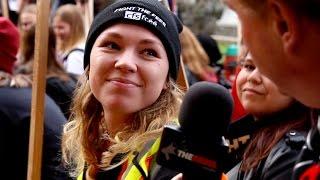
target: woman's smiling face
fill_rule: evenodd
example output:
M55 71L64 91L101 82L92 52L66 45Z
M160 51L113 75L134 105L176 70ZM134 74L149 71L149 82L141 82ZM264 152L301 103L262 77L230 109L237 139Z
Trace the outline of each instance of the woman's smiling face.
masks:
M131 24L119 23L109 27L99 35L92 49L90 58L89 82L92 91L97 100L102 104L103 108L116 113L121 113L129 115L147 107L155 102L158 98L162 90L166 87L166 83L168 79L169 64L166 51L160 39L148 30L140 26Z
M240 61L242 68L237 77L237 81L236 83L238 96L245 110L249 113L258 116L268 115L269 114L280 111L284 109L290 105L293 101L292 97L287 96L280 92L277 86L269 79L265 76L260 73L258 69L253 62L252 58L250 53L248 53L245 58Z

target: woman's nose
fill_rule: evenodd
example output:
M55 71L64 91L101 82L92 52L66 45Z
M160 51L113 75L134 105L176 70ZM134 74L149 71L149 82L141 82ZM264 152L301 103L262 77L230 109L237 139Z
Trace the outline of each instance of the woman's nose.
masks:
M248 82L254 83L258 84L262 82L261 74L260 73L258 69L256 67L248 76L247 78Z
M136 61L138 57L137 56L134 52L130 51L126 51L121 54L121 55L117 57L115 64L115 68L121 70L123 72L132 72L132 73L137 71L137 66Z

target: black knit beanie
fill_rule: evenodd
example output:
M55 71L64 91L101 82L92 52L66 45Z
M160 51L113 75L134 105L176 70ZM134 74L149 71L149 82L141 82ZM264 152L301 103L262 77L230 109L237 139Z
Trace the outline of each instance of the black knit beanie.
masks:
M108 27L116 23L121 22L128 23L132 23L143 26L156 35L160 39L166 50L169 62L169 73L170 77L176 80L179 68L180 60L181 47L179 38L179 34L182 30L182 24L176 16L157 0L122 0L114 3L107 7L96 16L90 28L86 43L84 55L84 68L88 67L90 60L90 55L92 47L95 42L97 37Z

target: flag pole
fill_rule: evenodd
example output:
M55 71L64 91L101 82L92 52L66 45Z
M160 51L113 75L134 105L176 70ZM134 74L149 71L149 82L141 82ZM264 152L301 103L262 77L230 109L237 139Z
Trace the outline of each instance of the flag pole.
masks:
M2 13L3 17L4 17L9 19L9 15L8 2L7 0L1 0Z
M187 91L189 87L189 86L186 75L184 65L182 58L181 56L180 59L180 64L178 74L177 83L180 88L185 91ZM160 0L164 6L165 5L170 11L171 9L169 5L169 1L167 0Z
M33 66L32 99L31 117L30 124L29 147L28 172L27 180L41 180L42 150L43 140L44 118L44 113L45 109L44 104L45 90L46 80L45 80L47 68L48 44L49 25L50 7L50 1L46 0L37 0L37 18L35 40L35 57Z

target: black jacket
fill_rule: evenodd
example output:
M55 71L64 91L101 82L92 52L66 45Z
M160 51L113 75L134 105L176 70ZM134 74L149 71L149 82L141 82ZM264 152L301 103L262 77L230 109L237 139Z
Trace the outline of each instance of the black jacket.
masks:
M29 132L31 105L31 88L18 88L0 87L0 141L1 145L0 152L0 171L1 177L6 177L13 180L19 180L26 179L27 171ZM60 150L62 129L66 121L66 120L59 108L52 99L47 96L45 98L45 110L43 146L42 165L42 179L48 180L53 179L68 179L66 171L62 168L61 161L61 154Z
M46 79L46 91L47 95L51 97L60 108L63 113L68 120L70 113L70 106L72 99L74 90L76 86L76 82L72 80L64 81L60 79L57 77L51 77Z
M285 133L285 134L271 150L267 157L260 161L257 167L245 172L239 170L241 163L243 153L252 137L247 138L245 143L239 141L237 148L232 149L231 158L236 159L232 162L239 164L227 173L230 180L243 180L241 179L250 180L257 179L261 180L278 179L280 180L285 179L291 179L293 167L298 158L298 157L306 138L307 130L300 130L291 129ZM248 115L230 126L228 134L226 137L233 140L244 135L248 135L251 136L263 128L268 127L272 128L281 126L284 123L295 123L291 121L306 117L306 115L310 114L310 109L300 103L296 102L286 109L262 118L256 121ZM309 125L306 120L306 129ZM234 141L232 141L234 147L236 147ZM304 129L302 126L300 129Z
M268 156L259 163L257 167L246 172L238 171L241 166L241 162L230 171L228 172L228 176L229 180L277 180L290 179L292 175L292 171L295 163L297 159L303 144L305 143L306 132L300 132L292 130L285 135L272 149Z

